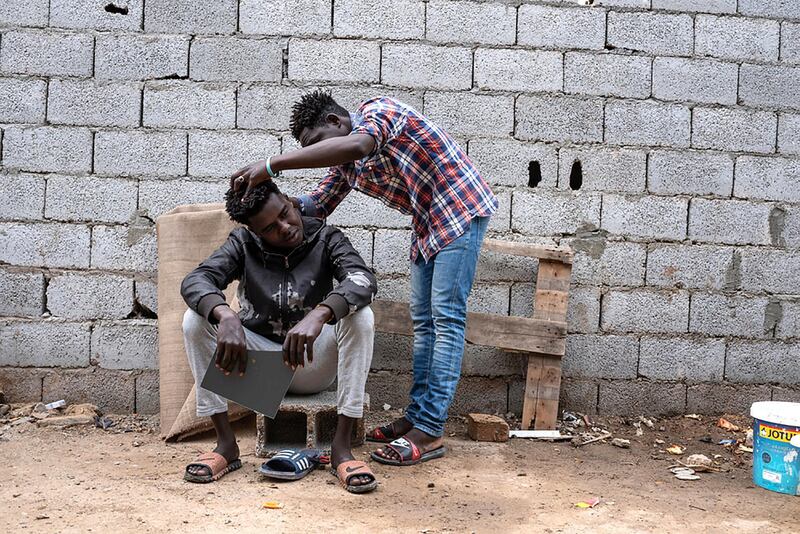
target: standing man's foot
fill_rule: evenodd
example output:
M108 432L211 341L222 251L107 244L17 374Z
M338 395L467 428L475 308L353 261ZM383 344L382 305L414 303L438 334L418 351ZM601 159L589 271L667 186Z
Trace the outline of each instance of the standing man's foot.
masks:
M412 428L401 438L379 449L372 453L372 458L379 462L391 465L411 465L443 456L445 451L442 436L432 436L416 428Z
M409 420L404 417L400 417L387 425L376 428L367 433L366 438L367 441L380 443L389 443L395 439L403 436L413 429L413 425Z

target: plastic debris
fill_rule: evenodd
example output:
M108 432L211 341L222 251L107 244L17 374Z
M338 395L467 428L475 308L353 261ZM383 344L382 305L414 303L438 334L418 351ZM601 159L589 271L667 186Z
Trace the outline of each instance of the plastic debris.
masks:
M653 420L650 419L643 416L640 416L639 421L646 426L651 429L654 428L654 424Z
M724 446L728 446L736 444L739 441L735 439L723 439L718 442L718 444Z
M51 410L64 407L66 406L66 401L62 399L57 401L46 404L45 403L45 408L49 410Z
M389 411L391 409L391 405L385 403L384 405L383 403L383 410L385 411Z
M752 447L748 447L740 444L738 448L738 449L740 452L751 453L753 452L753 448Z
M619 438L614 438L611 442L612 445L621 448L629 449L631 447L631 443L630 440Z
M717 426L726 430L734 432L739 431L740 427L734 424L723 418L720 418L717 424Z
M695 474L684 473L683 472L675 474L675 478L680 479L678 480L688 481L699 480L701 477Z
M102 416L94 416L94 423L97 428L101 428L105 430L112 427L115 423L109 418L105 416L101 417Z
M712 467L713 463L711 459L706 456L702 454L693 454L688 456L685 461L686 465L691 467L698 471L708 471Z
M685 449L685 447L678 445L672 445L665 450L668 452L674 455L680 455L684 453Z
M262 508L269 509L280 509L285 508L283 504L277 501L268 501L268 502L263 503Z
M701 420L701 416L698 414L688 414L684 415L684 417L685 418L696 420Z
M577 508L588 509L593 508L598 505L601 501L599 497L593 497L595 498L587 499L574 504Z
M746 434L745 445L747 447L753 447L753 429L748 429Z

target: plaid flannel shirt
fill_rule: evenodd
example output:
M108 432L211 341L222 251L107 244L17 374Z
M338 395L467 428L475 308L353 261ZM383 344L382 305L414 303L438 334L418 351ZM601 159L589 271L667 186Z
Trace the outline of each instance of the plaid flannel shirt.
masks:
M410 107L394 99L380 97L364 101L355 114L351 114L352 134L366 134L375 138L375 150L363 159L330 168L315 190L303 198L308 215L327 217L353 188L380 200L386 205L412 217L413 236L410 260L415 261L420 253L426 262L439 251L466 231L472 218L492 215L497 210L498 202L490 188L461 147L443 130Z

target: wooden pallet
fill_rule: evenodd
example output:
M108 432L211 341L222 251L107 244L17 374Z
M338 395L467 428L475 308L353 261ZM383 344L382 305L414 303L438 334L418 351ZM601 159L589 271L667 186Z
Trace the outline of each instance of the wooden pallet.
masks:
M561 359L565 352L566 330L566 317L573 253L567 248L485 239L483 250L540 259L534 298L534 318L528 318L479 313L467 313L466 341L473 344L497 347L528 358L526 382L522 413L522 429L555 429L557 417L561 377ZM376 331L405 335L413 335L413 328L407 303L377 300L372 305L376 318Z

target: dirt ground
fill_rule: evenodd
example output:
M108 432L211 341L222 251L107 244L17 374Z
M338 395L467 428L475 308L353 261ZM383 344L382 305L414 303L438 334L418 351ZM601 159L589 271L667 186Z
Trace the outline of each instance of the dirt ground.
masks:
M210 485L195 485L182 481L183 466L213 444L210 436L179 444L166 444L148 427L158 422L128 417L107 430L85 426L56 430L27 423L8 428L0 435L0 452L6 466L0 478L0 532L335 532L623 532L800 532L800 498L773 493L754 486L750 478L751 454L734 452L716 443L722 438L739 437L716 427L714 418L697 421L680 417L657 422L638 437L633 426L622 420L595 422L633 443L629 450L597 442L577 449L568 442L551 443L516 439L502 445L469 441L457 420L446 442L449 452L445 458L414 467L391 468L371 463L381 483L377 491L363 496L347 494L325 470L317 470L299 482L277 484L263 479L256 472L261 460L253 455L255 436L252 420L238 425L244 468ZM690 452L715 456L721 472L702 473L698 481L676 480L667 468ZM678 458L663 451L672 443L687 446L686 453ZM602 502L592 509L579 509L575 503L598 496ZM261 508L265 501L279 501L284 507L278 510ZM365 458L374 445L357 450ZM746 417L732 419L747 427Z

